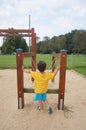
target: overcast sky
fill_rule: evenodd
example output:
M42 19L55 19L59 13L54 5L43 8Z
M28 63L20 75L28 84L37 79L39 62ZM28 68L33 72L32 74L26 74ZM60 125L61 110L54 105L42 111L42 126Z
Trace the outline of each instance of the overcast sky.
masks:
M31 18L31 28L35 28L35 31L37 35L38 36L42 39L44 36L48 36L51 38L52 36L56 36L70 32L75 29L86 29L86 0L0 0L0 29L6 29L10 28L21 29L28 29L29 27L29 14ZM0 40L2 39L1 37Z

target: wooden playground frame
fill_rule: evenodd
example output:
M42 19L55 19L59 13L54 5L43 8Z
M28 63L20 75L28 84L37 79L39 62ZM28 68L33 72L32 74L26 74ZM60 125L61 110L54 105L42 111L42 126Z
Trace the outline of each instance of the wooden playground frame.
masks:
M58 109L60 110L64 110L64 101L65 87L65 83L66 69L66 65L67 53L64 51L60 52L62 53L57 54L53 54L52 57L52 71L54 71L55 67L55 59L58 58L59 55L60 61L60 70L59 85L59 89L48 89L48 90L47 94L48 93L52 94L50 93L58 94ZM23 72L22 68L23 66L23 58L26 57L33 57L34 55L33 48L32 53L33 54L29 53L23 53L22 50L17 50L16 56L17 68L17 80L18 96L18 109L23 109L24 105L24 93L34 93L34 89L24 88ZM35 41L34 39L34 42L31 43L35 45L31 45L35 48L36 48L36 44L34 44ZM35 63L35 67L33 63L32 66L32 70L36 70L36 68L33 69L34 66L35 68L36 64ZM32 60L34 60L33 58Z
M25 37L31 37L32 43L31 48L31 52L29 53L23 53L21 49L17 49L16 53L16 57L17 71L17 85L18 101L18 109L23 109L24 105L24 93L34 93L34 91L35 90L31 89L24 88L23 71L22 69L23 65L23 61L24 57L31 57L32 59L32 70L36 71L36 34L34 30L34 28L30 29L16 29L10 28L12 29L0 29L0 36L11 37L11 36L16 37L16 36ZM60 110L64 110L64 101L65 89L65 85L66 69L67 53L66 51L62 50L59 56L60 56L60 70L59 85L59 89L48 89L48 93L53 93L58 94L58 109ZM53 54L52 57L52 71L54 71L55 67L55 60L58 56L58 54Z

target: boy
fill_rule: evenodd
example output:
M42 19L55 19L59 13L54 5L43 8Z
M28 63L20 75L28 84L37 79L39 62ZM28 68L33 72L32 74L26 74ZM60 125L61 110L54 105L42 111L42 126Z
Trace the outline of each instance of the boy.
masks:
M37 65L37 67L39 71L40 72L30 71L25 71L26 73L30 73L31 77L34 78L35 88L35 96L34 100L37 101L38 101L39 105L38 103L38 108L42 113L44 110L44 105L45 103L48 107L48 111L50 115L52 113L52 109L49 105L47 99L47 95L46 95L48 87L48 82L51 78L51 81L56 75L59 70L60 67L57 67L53 73L47 72L45 72L46 68L46 63L43 61L39 61Z

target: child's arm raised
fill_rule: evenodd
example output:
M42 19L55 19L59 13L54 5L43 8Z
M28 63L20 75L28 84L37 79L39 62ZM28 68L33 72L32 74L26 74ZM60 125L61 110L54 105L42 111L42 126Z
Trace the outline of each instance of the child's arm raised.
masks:
M26 71L28 70L22 70L26 73L30 73L30 70Z
M28 73L30 73L30 70L25 70L23 66L22 68L23 72Z

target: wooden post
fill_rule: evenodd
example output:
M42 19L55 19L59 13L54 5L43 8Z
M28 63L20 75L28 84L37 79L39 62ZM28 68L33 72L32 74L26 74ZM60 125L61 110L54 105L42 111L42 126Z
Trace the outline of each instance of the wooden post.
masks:
M18 99L18 109L22 109L24 106L24 98L23 85L24 87L23 82L23 72L22 68L23 64L23 54L22 56L23 52L22 54L22 49L17 49L16 52L17 50L16 54L16 58L17 68L17 85Z
M52 72L54 72L55 68L55 58L56 57L52 56Z
M56 57L52 56L52 72L54 72L55 68L55 58ZM52 81L53 83L55 79L53 79Z
M33 30L32 37L32 52L34 55L32 57L32 70L36 71L36 34L34 32L34 28L31 30Z
M64 99L65 87L65 83L66 69L66 63L67 55L67 51L63 50L61 51L61 55L60 59L61 57L60 62L60 75L59 84L59 88L58 101L58 109L60 110L64 110Z

